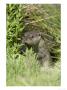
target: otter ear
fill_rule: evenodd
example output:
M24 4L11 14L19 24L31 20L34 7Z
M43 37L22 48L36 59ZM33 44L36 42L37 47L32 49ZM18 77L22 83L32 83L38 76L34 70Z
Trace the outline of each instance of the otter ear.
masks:
M31 35L28 37L32 38L35 36Z

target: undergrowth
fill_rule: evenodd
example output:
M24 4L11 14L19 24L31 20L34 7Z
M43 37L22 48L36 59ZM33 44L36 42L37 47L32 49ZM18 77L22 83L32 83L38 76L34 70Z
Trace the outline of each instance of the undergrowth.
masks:
M60 76L61 78L60 73L60 62L57 62L55 66L53 67L48 68L43 70L41 70L41 68L37 60L36 55L32 50L33 49L28 50L28 48L24 54L24 56L19 54L15 55L17 54L14 54L13 50L9 50L9 52L7 54L7 85L13 86L11 85L15 86L15 85L19 86L21 85L25 86L28 85L26 86L30 85L34 86L33 85L37 86L42 85L40 86L46 85L51 86L49 85L53 85L55 86L60 85Z

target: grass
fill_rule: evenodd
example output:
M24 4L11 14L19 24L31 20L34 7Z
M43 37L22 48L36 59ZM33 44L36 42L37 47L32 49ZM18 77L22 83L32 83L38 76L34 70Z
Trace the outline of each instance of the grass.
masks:
M6 20L7 26L7 34L6 38L7 46L7 53L6 70L7 68L6 75L6 85L9 86L59 86L61 83L61 69L60 52L60 37L61 39L60 31L61 27L60 29L60 5L58 4L54 5L50 4L40 5L30 5L14 4L8 4L7 3L6 8L7 14L6 12L7 18L7 22ZM36 53L33 52L32 48L30 49L27 48L25 53L24 54L24 55L19 54L19 51L18 51L21 45L21 43L19 39L21 37L21 33L24 32L25 29L29 29L34 30L32 29L37 29L41 30L45 32L45 31L54 38L54 41L56 45L57 46L51 49L51 53L53 53L57 58L55 63L54 66L49 67L47 68L41 67L37 59ZM30 17L31 18L35 21L31 21L27 26L26 23L23 22L24 19L27 15L28 13ZM32 27L30 26L34 26L34 28Z
M18 58L16 58L16 55L12 53L11 55L8 51L7 56L7 85L13 86L11 85L15 86L15 85L19 86L21 85L26 86L30 85L34 86L33 85L37 86L42 85L40 86L47 85L45 86L49 85L47 86L53 85L55 86L60 85L60 74L61 76L60 69L60 62L57 62L54 67L52 67L45 69L43 68L42 70L38 63L36 58L36 54L33 53L32 49L30 50L26 50L25 55L25 56L18 55Z

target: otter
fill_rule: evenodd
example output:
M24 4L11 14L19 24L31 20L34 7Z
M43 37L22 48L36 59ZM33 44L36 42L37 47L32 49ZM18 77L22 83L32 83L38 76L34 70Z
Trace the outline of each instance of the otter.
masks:
M30 48L32 48L35 53L37 54L37 58L39 61L41 65L47 65L50 61L51 57L48 49L46 43L43 39L42 36L42 32L36 31L27 31L29 32L25 32L22 38L22 41L23 47L21 51L23 52L23 50L25 47Z

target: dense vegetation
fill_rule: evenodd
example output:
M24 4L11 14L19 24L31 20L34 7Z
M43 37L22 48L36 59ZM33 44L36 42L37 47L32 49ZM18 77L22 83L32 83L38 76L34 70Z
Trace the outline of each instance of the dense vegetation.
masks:
M6 18L7 28L7 34L6 38L7 46L6 45L7 51L7 59L6 63L7 73L7 77L6 81L7 85L56 85L54 86L60 85L61 78L60 65L60 42L61 37L60 32L61 27L60 14L60 5L45 4L41 5L30 5L14 4L7 4L6 8L6 12L7 20ZM53 56L53 61L55 62L54 66L47 68L44 71L42 67L42 71L39 64L39 62L38 64L36 53L33 52L32 48L30 49L26 49L26 53L25 51L24 55L19 54L19 49L21 45L20 36L21 38L22 32L23 34L25 30L35 30L33 29L37 30L37 29L42 31L43 32L48 32L46 33L54 38L55 46L50 49L51 53ZM29 18L26 22L27 17L29 17Z

